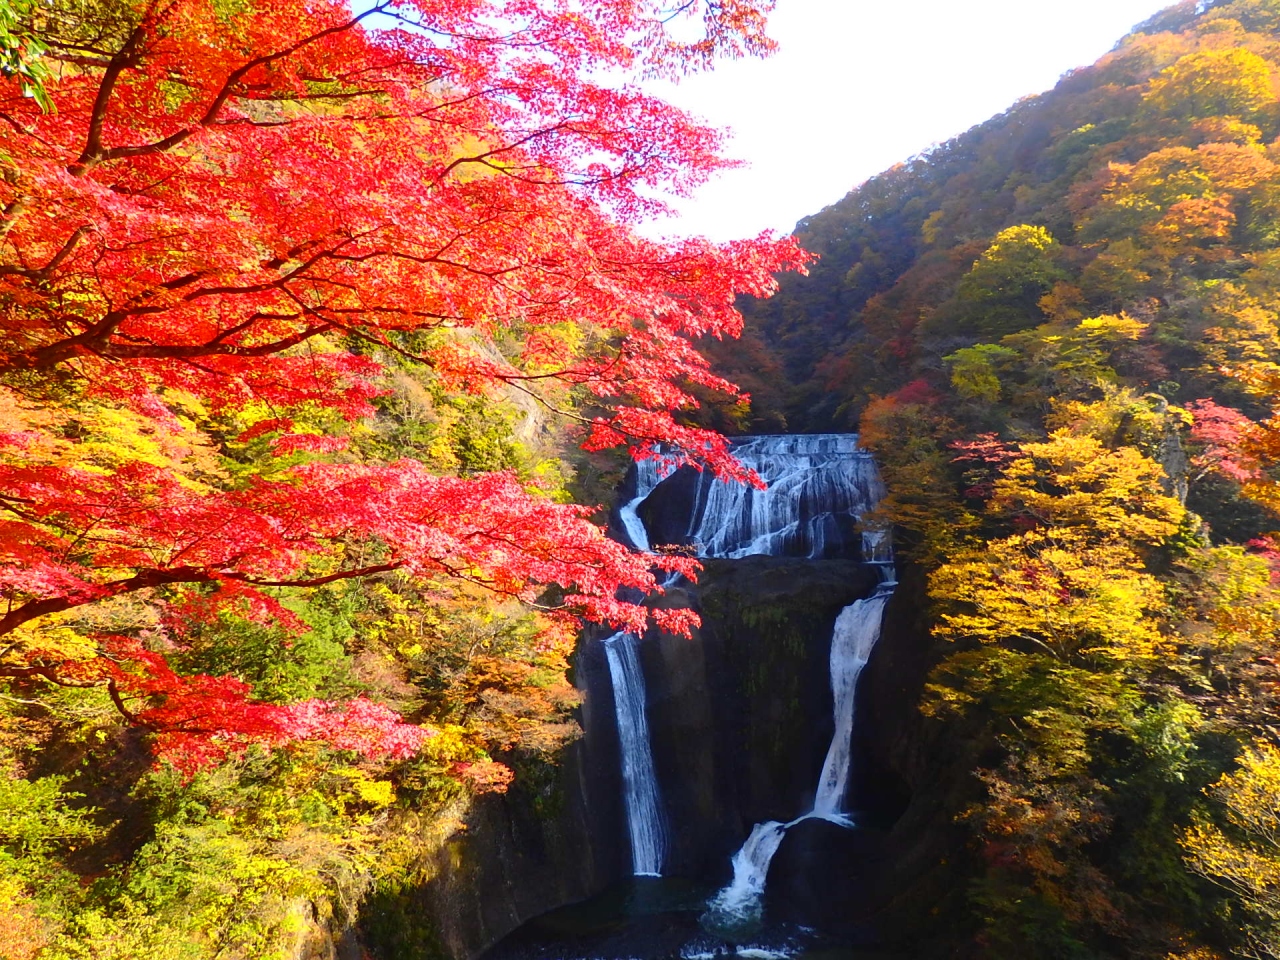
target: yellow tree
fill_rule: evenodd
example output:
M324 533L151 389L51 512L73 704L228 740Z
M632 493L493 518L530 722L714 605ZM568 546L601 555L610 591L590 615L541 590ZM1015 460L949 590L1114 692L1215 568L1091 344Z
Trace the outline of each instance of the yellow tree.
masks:
M1149 84L1143 100L1148 108L1160 114L1188 118L1199 118L1220 115L1241 116L1251 114L1276 99L1270 85L1270 65L1261 56L1246 49L1237 47L1189 53L1159 73Z
M1193 871L1238 897L1250 914L1253 921L1246 930L1252 957L1280 958L1280 750L1268 743L1256 742L1241 755L1239 769L1222 777L1209 791L1221 803L1224 827L1202 819L1185 832L1182 841L1187 863Z
M931 575L930 595L943 604L939 632L945 637L1039 649L1061 660L1100 656L1119 661L1150 659L1160 647L1160 633L1148 614L1162 603L1163 593L1158 581L1146 571L1138 548L1163 541L1177 530L1185 512L1179 501L1160 492L1162 467L1129 446L1110 451L1093 437L1073 435L1066 429L1055 432L1047 442L1026 444L995 485L989 511L1012 521L1019 532L957 555Z
M960 282L956 295L963 311L962 322L977 331L988 334L1002 334L1035 325L1044 318L1037 302L1066 274L1058 262L1060 246L1046 228L1021 223L1001 231Z

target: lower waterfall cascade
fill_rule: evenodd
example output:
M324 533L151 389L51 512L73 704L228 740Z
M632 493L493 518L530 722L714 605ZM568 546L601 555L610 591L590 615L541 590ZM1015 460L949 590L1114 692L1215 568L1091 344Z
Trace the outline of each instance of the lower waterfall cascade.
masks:
M660 876L665 850L662 809L653 762L646 713L644 678L636 652L636 636L628 633L618 633L603 641L614 695L624 786L624 799L632 856L632 873L637 876Z
M890 575L871 597L859 600L845 608L838 617L833 631L830 659L835 729L820 775L812 810L788 822L768 821L756 825L732 861L733 879L709 901L706 922L712 928L727 929L759 921L768 869L788 829L808 819L823 819L850 828L856 824L842 808L849 786L856 685L880 633L884 610L895 584Z

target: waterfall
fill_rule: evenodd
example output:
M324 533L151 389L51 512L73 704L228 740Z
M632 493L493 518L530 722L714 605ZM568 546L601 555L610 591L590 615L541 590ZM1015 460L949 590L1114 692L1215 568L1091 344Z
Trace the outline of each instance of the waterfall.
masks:
M653 761L646 711L645 683L636 648L639 639L634 634L618 633L603 641L614 698L624 785L624 803L631 846L633 874L637 876L660 876L666 841L661 801ZM632 548L643 553L650 550L648 534L636 510L665 475L663 465L653 458L635 462L635 489L633 497L619 508L618 514L624 533Z
M849 784L856 683L879 636L884 610L893 587L885 581L872 596L855 602L842 610L834 626L830 658L835 722L835 729L820 775L813 809L786 823L771 821L756 825L744 845L732 860L733 874L731 882L708 901L707 919L710 926L723 929L752 924L760 919L765 882L771 861L788 829L805 820L824 819L850 828L855 823L842 808Z
M891 582L885 581L873 595L842 608L831 637L831 690L835 703L836 731L832 736L822 768L812 810L786 823L775 820L756 824L742 848L733 855L733 880L706 903L708 926L725 929L758 922L763 911L764 879L769 875L769 865L788 830L804 820L825 819L844 827L855 826L849 814L844 812L845 795L849 790L849 777L854 727L854 693L858 687L858 679L879 637L884 610L892 591Z
M879 591L874 595L848 606L839 615L834 626L830 657L830 669L834 708L835 729L819 779L812 815L830 818L844 817L841 808L847 791L851 762L856 685L859 677L879 636L883 613L889 594Z
M704 474L700 479L686 534L699 556L732 559L755 555L821 558L843 551L859 518L876 504L884 492L871 455L857 446L855 435L799 435L757 437L734 442L732 452L746 466L754 470L767 485L764 490Z
M709 913L718 918L725 918L737 923L757 921L762 913L762 901L769 865L791 823L768 821L754 826L747 840L732 859L733 877L731 883L714 896L708 903Z
M648 552L650 548L647 530L637 511L639 506L649 495L665 475L662 463L652 458L635 462L635 496L619 508L619 518L632 548L641 552Z
M756 436L731 442L733 453L765 483L764 489L718 479L707 471L697 475L685 539L700 557L733 559L755 555L806 557L814 559L860 551L863 561L880 567L885 573L877 594L846 607L837 620L831 648L831 672L836 730L821 773L813 811L787 823L772 821L757 825L733 860L733 881L708 903L711 912L734 922L759 916L768 867L788 828L806 818L821 817L847 826L853 823L841 809L849 783L856 681L879 634L881 616L894 583L889 531L860 525L861 517L879 502L884 490L873 460L852 435ZM648 732L644 680L636 650L638 638L622 632L604 641L616 710L634 874L660 876L666 843L663 814ZM633 549L650 550L650 534L639 513L641 505L669 479L670 468L659 460L637 461L633 496L617 510L622 530Z
M844 529L848 517L856 522L876 505L884 491L873 460L856 446L856 437L821 436L788 438L757 438L733 449L769 485L765 492L715 481L702 485L690 527L690 535L702 556L795 555L820 558L847 542ZM884 610L896 584L889 529L864 525L859 545L863 561L881 569L881 582L873 594L842 609L834 624L830 652L834 731L819 777L812 810L788 822L770 821L756 825L732 861L732 881L709 900L703 920L707 927L727 931L760 921L765 883L771 861L789 828L807 819L821 818L850 828L855 824L844 806L850 780L856 685L880 633Z
M631 845L633 873L638 876L660 876L665 850L665 833L647 723L644 680L636 650L636 637L628 633L619 633L603 641L614 694L624 785L624 799Z

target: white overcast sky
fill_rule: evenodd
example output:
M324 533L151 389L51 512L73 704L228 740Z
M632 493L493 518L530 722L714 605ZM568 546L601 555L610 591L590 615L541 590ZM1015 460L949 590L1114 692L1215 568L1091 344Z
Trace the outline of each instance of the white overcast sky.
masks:
M676 199L680 218L647 224L642 232L655 236L704 235L719 241L747 237L769 228L788 233L799 219L834 202L867 178L1010 107L1017 99L1051 88L1066 70L1094 62L1132 27L1169 4L1158 0L778 0L770 31L782 48L769 59L723 62L711 73L685 79L679 84L651 83L646 88L733 134L727 154L749 162L749 168L725 172L687 200Z

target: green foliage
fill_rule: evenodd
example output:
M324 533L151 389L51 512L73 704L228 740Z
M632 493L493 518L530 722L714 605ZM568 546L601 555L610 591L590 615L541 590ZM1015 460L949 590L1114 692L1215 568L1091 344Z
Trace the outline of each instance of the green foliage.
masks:
M959 350L943 359L952 365L951 384L960 398L980 401L990 404L996 403L1000 398L1002 388L998 373L1000 365L1016 357L1018 352L1010 348L994 344L979 344Z
M989 336L1005 334L1037 323L1043 316L1038 305L1040 300L1066 273L1058 263L1059 244L1044 227L1022 224L1002 230L960 281L956 291L959 313L957 325L960 329Z
M44 111L53 111L53 105L46 87L50 77L48 67L41 61L48 48L33 32L31 19L40 9L40 0L0 0L0 74L18 80L24 95L33 98Z
M83 798L83 794L63 791L67 778L63 776L50 776L37 779L24 779L13 765L0 768L0 847L13 862L26 858L44 859L55 850L93 839L101 833L101 829L91 820L92 810L72 808L67 803Z
M315 698L336 699L350 695L358 685L352 676L347 646L355 631L341 609L325 611L326 602L345 592L348 606L358 595L356 591L339 589L309 596L299 611L307 622L317 625L297 636L278 626L264 625L222 614L212 623L198 625L189 632L190 646L174 659L186 672L234 676L252 685L257 699L281 703Z

